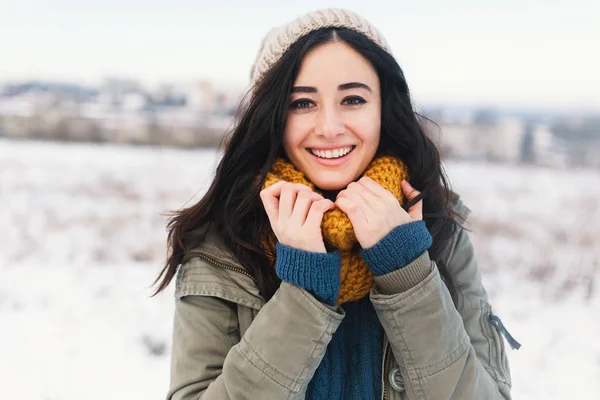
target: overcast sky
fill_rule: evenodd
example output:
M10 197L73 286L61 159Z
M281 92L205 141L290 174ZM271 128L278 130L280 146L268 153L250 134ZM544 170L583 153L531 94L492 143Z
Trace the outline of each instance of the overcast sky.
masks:
M385 36L405 73L414 97L420 102L462 104L600 109L600 41L600 2L587 0L512 0L497 1L467 0L301 1L155 0L0 0L0 82L22 79L42 79L96 83L108 75L134 78L151 85L163 81L182 82L209 79L223 85L245 86L262 37L271 27L282 24L303 13L326 6L339 6L353 10L371 21Z

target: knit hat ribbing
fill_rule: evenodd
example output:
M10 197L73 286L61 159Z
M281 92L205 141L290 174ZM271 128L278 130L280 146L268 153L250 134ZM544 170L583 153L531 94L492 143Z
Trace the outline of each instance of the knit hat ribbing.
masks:
M315 30L328 27L348 28L363 34L372 40L389 53L391 52L385 39L377 29L362 17L348 10L334 8L317 10L299 17L283 26L273 28L263 39L255 62L251 70L251 84L253 88L262 77L298 39Z

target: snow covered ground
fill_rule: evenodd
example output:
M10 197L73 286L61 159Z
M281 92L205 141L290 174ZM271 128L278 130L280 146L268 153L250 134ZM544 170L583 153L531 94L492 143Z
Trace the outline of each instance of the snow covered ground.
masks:
M198 199L206 188L216 165L217 153L211 151L6 141L0 140L0 390L3 398L30 400L163 399L168 385L170 337L173 305L172 288L152 299L150 287L163 262L165 251L165 212ZM513 398L518 399L575 398L594 399L600 398L600 254L600 172L588 170L556 170L533 167L517 167L452 161L446 167L454 188L472 210L470 228L486 286L495 312L523 347L508 353L513 377Z

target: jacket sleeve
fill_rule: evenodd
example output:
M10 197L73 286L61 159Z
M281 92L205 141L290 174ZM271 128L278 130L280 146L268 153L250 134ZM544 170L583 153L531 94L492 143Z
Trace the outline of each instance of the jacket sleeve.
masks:
M176 298L171 361L171 380L167 399L180 400L201 399L205 400L222 399L303 399L307 386L323 356L327 346L343 317L343 310L338 312L324 305L303 289L283 281L281 286L272 299L263 306L241 338L235 334L238 329L237 304L216 297L191 295Z
M503 340L490 321L491 309L486 291L483 286L472 244L466 232L461 228L457 228L456 241L449 259L448 268L457 285L459 300L456 308L435 263L431 261L427 251L404 268L376 278L376 286L371 293L371 299L391 345L393 354L400 367L408 400L427 399L510 399L511 377Z

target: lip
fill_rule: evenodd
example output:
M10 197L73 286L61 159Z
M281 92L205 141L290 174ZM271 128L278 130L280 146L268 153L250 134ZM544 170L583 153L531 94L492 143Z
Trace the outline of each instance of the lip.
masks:
M350 156L355 151L355 146L351 146L353 147L352 151L342 157L334 158L327 159L321 158L315 155L307 148L306 150L308 154L312 157L314 161L321 165L328 167L336 167L345 164L349 160ZM328 150L335 149L341 147L332 147L327 149L321 148L314 148L314 147L310 149L323 150Z

